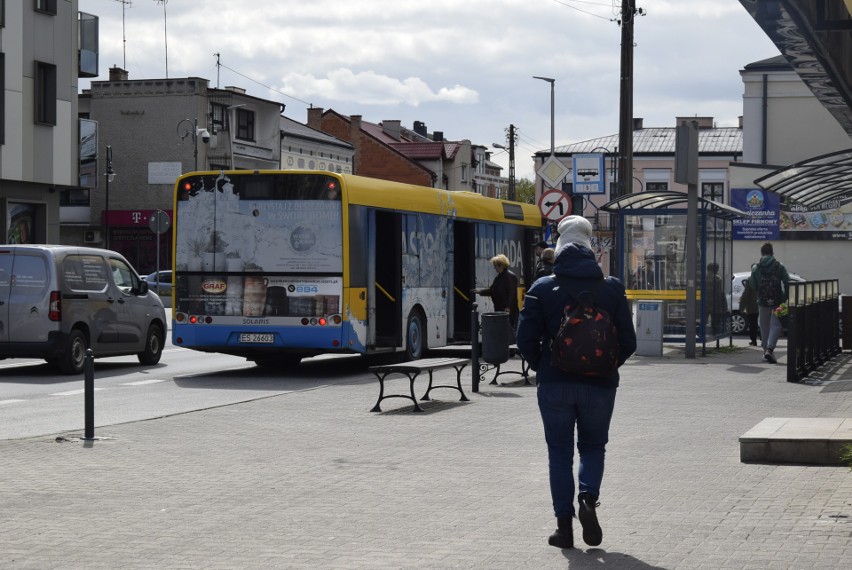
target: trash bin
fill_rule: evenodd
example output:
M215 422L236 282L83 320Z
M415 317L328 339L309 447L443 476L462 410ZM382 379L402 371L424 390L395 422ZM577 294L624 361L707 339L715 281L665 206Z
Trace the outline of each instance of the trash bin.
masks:
M490 312L481 314L482 348L482 360L488 363L497 365L507 362L509 358L509 350L511 329L510 324L509 314L505 312Z

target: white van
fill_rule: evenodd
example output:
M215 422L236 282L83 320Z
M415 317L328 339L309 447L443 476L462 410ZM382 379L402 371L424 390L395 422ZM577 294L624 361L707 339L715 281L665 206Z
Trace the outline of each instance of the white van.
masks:
M121 355L137 354L141 364L154 365L160 360L166 332L166 317L162 301L147 285L124 257L113 251L85 247L50 245L0 245L0 358L41 357L66 374L80 373L83 369L87 349L91 347L96 358Z

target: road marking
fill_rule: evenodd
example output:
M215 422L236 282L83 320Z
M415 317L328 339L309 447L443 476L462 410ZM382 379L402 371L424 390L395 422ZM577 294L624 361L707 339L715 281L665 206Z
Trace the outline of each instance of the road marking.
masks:
M27 366L31 366L44 365L46 361L40 360L41 361L22 362L8 363L0 364L0 368L14 368Z
M7 400L0 400L0 405L7 404L9 404L18 402L22 402L25 400L15 399L9 399Z
M69 396L82 394L86 391L83 389L74 390L63 392L48 394L54 396ZM94 388L95 392L101 390L104 388Z
M138 386L143 385L160 383L168 381L167 379L147 379L149 380L133 381L135 382L124 383L121 385L130 386Z

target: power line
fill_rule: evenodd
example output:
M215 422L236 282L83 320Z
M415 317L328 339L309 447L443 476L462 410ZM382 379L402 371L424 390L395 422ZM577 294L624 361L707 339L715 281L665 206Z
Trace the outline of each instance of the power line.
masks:
M559 0L551 0L554 2L582 13L609 21L616 21L616 18L608 18L592 12L578 8L567 3ZM594 2L581 0L567 0L572 2L598 6L611 6L611 4L606 4L598 2Z
M309 107L315 106L311 103L307 102L278 90L255 79L250 77L231 68L226 65L219 62L217 65L226 69L236 74L265 88L284 96L299 102Z

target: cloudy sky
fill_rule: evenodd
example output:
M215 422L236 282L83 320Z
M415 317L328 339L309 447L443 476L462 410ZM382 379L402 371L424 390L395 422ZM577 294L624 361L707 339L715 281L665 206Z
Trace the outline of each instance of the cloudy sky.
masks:
M277 0L79 0L79 9L100 17L100 80L106 80L111 66L126 67L131 79L198 76L208 79L212 87L239 86L254 96L286 104L285 116L304 123L311 104L346 115L360 114L368 121L399 120L410 129L418 119L450 140L468 139L478 145L505 144L509 124L517 126L516 177L534 178L531 154L551 147L550 85L531 76L555 78L555 146L618 133L620 50L620 0ZM719 126L735 126L742 111L742 84L738 72L749 63L778 55L778 51L737 0L636 0L645 15L635 18L634 116L644 118L645 127L672 127L676 116L713 116ZM508 170L508 153L494 148L493 160ZM217 70L215 53L220 54L221 67ZM80 89L88 88L88 81L80 80Z

